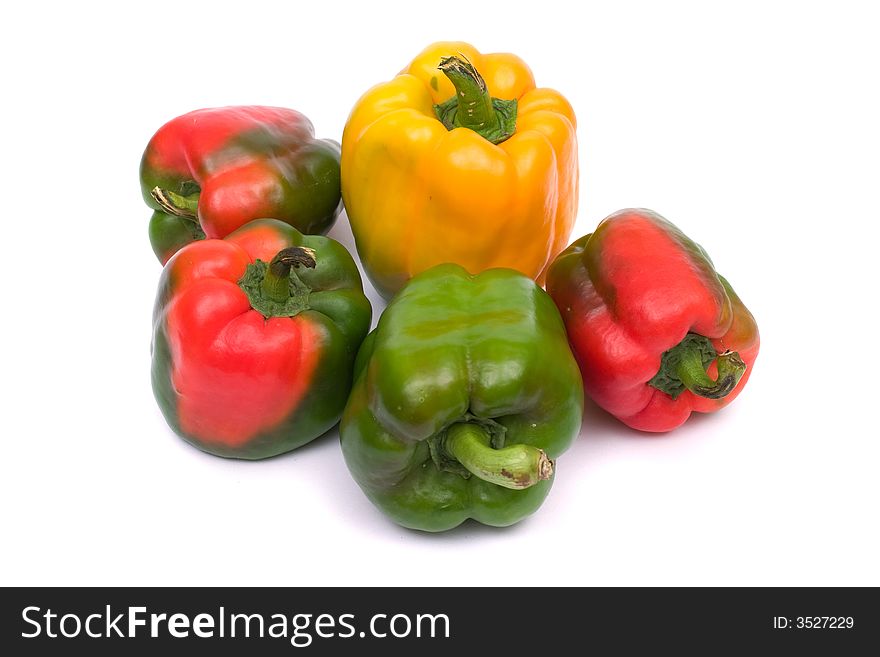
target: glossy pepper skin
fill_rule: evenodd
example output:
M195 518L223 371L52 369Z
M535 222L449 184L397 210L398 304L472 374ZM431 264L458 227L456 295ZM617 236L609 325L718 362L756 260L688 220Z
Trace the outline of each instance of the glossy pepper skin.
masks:
M726 280L716 272L706 252L663 217L647 209L622 210L604 219L594 232L576 241L554 261L548 272L547 289L561 311L575 356L580 364L586 391L596 403L629 426L647 432L670 431L685 422L692 412L712 413L730 403L741 392L752 371L760 344L756 321Z
M267 219L250 222L223 239L208 239L191 243L176 253L163 269L154 312L154 330L152 348L152 380L155 396L169 425L184 439L203 450L219 456L252 459L269 457L299 447L324 433L338 421L350 390L352 369L357 349L370 327L371 311L355 262L341 244L322 236L305 236L281 221Z
M196 239L224 237L250 220L273 216L308 234L324 234L330 229L341 209L340 171L340 147L335 141L315 139L312 125L306 117L291 109L260 106L231 106L197 110L173 119L158 130L148 144L141 161L140 176L143 199L154 211L150 223L149 235L154 252L163 264L181 247Z
M491 526L508 526L537 510L548 493L552 482L553 460L566 450L580 429L583 406L583 391L579 371L568 346L562 322L552 300L530 279L510 269L492 269L474 277L458 265L442 264L415 277L392 301L358 353L354 386L340 426L343 455L354 478L372 502L396 522L408 528L434 532L451 529L470 517Z
M567 245L578 207L578 162L575 112L563 96L551 89L537 88L530 68L516 55L500 53L482 55L471 45L460 42L440 42L427 47L394 80L374 86L358 100L345 126L342 143L343 197L363 266L377 290L388 299L414 275L439 263L454 262L475 273L494 267L510 267L541 281L546 264Z

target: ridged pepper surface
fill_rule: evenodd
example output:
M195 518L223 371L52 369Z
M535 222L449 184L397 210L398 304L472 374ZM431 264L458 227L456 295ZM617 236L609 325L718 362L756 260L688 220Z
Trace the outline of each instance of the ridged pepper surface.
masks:
M466 42L440 42L427 47L393 80L373 87L358 100L345 126L342 143L342 183L345 206L364 268L377 290L388 299L414 275L439 263L456 262L473 274L494 267L510 267L541 281L545 266L567 245L578 207L578 162L575 114L567 100L553 89L537 88L530 68L516 55L501 53L483 55Z
M294 449L324 433L338 421L350 390L352 370L357 349L369 329L371 312L355 262L341 244L323 236L305 236L279 220L256 220L221 239L208 239L191 243L176 253L163 269L155 308L152 353L152 382L155 395L169 425L185 440L206 451L221 456L251 459L264 458Z
M291 109L260 106L231 106L197 110L173 119L158 130L147 145L140 165L140 181L144 200L154 211L150 222L149 235L154 252L163 264L179 249L193 240L224 237L247 222L258 218L271 217L282 220L306 234L323 234L329 230L341 209L340 169L340 145L333 141L315 139L312 124L305 116Z
M402 526L428 531L444 531L472 518L492 526L511 525L538 509L551 488L553 460L566 450L580 429L583 406L583 391L579 371L570 350L559 314L550 297L529 278L509 269L491 269L473 277L458 265L444 264L415 276L389 305L358 354L354 385L340 427L343 455L354 478L372 502Z
M761 345L756 321L725 279L717 273L705 251L664 218L648 210L623 210L604 219L594 232L574 242L549 268L546 288L559 307L583 375L585 390L597 404L634 429L655 432L670 431L685 422L692 412L711 413L727 405L744 389Z

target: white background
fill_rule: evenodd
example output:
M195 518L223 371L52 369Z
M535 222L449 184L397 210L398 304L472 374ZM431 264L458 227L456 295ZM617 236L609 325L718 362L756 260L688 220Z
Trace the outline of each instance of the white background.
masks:
M880 131L878 17L868 2L610 3L536 2L270 3L253 0L242 3L14 3L3 17L2 191L3 351L0 584L211 585L471 584L702 585L880 585L878 518L877 272ZM350 107L367 87L390 78L429 42L443 39L468 40L485 52L514 51L530 64L540 85L560 89L576 108L581 161L581 200L575 238L621 207L653 207L702 244L759 320L763 346L749 385L730 408L659 437L634 433L588 403L581 438L559 461L557 481L542 510L518 526L500 530L469 524L441 536L399 529L373 508L347 474L334 432L293 453L265 462L236 462L204 455L171 434L154 402L149 383L150 313L160 268L151 252L138 181L138 161L149 138L162 123L193 108L233 104L291 105L313 119L318 135L339 139ZM354 247L344 214L330 235ZM370 287L376 319L383 306Z

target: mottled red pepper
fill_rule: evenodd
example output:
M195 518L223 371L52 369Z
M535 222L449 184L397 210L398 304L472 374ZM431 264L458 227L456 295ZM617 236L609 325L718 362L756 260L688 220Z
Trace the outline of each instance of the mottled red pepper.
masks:
M150 238L155 253L163 264L182 246L196 239L224 237L247 222L259 218L277 218L307 234L323 234L329 230L341 210L340 147L335 141L315 139L312 125L306 117L291 109L257 106L234 106L194 111L174 119L160 128L150 141L143 155L140 170L142 193L147 204L155 210L150 223Z
M152 379L155 396L170 426L187 441L208 452L222 456L255 459L289 451L321 435L338 421L349 393L355 354L370 326L371 310L355 262L341 244L323 236L305 236L279 220L254 220L225 238L196 241L177 252L163 269L154 314Z

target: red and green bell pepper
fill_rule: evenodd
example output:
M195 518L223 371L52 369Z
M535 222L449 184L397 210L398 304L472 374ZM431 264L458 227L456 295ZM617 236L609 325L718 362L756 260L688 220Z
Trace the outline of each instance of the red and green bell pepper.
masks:
M280 219L306 234L323 234L329 230L341 210L340 147L335 141L315 139L312 125L306 117L292 109L258 106L234 106L197 110L173 119L158 130L148 144L141 161L140 176L143 198L153 210L149 233L154 252L163 264L181 247L196 239L224 237L252 219L269 217Z
M207 239L189 244L175 254L163 269L154 314L154 333L152 351L152 377L154 393L168 423L181 437L203 450L220 456L259 459L289 451L321 435L337 422L347 399L356 352L370 326L371 312L356 265L342 245L324 236L305 236L282 221L269 219L253 221L222 239Z

